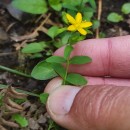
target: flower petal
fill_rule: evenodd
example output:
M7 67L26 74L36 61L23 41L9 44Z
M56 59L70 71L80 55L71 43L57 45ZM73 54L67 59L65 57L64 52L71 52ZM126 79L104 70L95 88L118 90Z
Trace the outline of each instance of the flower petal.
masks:
M70 14L66 14L66 17L68 21L72 24L75 24L76 22L75 20Z
M92 22L85 22L85 21L81 23L80 26L82 28L84 28L92 26Z
M82 14L81 13L77 13L76 18L75 16L76 23L81 23L82 21Z
M87 31L82 28L80 28L77 30L81 33L79 34L86 35L87 33Z
M67 29L67 30L72 31L76 31L76 29L74 25L70 25Z

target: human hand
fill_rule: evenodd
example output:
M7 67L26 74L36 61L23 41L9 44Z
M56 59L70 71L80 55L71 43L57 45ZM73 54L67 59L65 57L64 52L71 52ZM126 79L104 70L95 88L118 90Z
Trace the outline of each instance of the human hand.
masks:
M61 85L62 82L60 78L56 78L51 81L46 87L45 92L48 92L50 95L47 102L47 109L51 117L55 121L60 125L68 129L73 130L130 130L130 122L129 124L130 118L130 36L123 36L125 37L120 37L105 39L95 39L83 41L75 45L72 55L86 55L92 58L92 63L84 65L76 65L70 66L70 72L74 72L79 73L87 77L88 83L86 87L81 88L73 86L67 85ZM63 55L63 47L55 52L55 55ZM104 77L109 76L111 77Z

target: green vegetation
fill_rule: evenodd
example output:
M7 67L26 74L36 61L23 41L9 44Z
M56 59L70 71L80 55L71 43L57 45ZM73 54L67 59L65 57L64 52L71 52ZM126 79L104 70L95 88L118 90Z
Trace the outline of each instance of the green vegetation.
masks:
M31 74L26 74L0 65L0 69L16 74L30 78L33 78L39 80L47 80L59 76L63 79L63 85L70 84L70 85L83 86L87 84L87 80L79 74L73 73L68 72L70 65L77 65L88 64L93 61L90 57L86 56L72 56L72 52L74 49L74 45L78 42L84 40L88 34L94 34L90 30L91 25L93 31L100 26L99 21L93 16L96 11L96 4L95 0L63 0L65 1L59 0L13 0L12 5L13 7L18 9L27 13L31 13L33 15L44 15L45 19L41 24L30 36L36 35L37 36L42 29L45 22L50 17L59 23L59 24L47 27L47 31L44 32L47 38L43 39L39 41L35 40L36 41L28 43L21 49L21 53L30 58L42 58L43 60L38 63L32 70ZM17 113L12 115L12 120L14 121L22 127L27 127L28 123L27 119L23 116ZM15 90L17 91L29 95L38 97L42 104L45 105L49 94L45 93L41 93L40 95L20 90ZM62 56L56 56L52 55L55 50L64 46L64 51ZM53 129L58 129L58 126L50 119L48 130ZM3 96L0 96L0 105L3 106ZM1 85L1 89L4 88L8 89L8 86ZM18 99L15 99L14 102L19 103ZM44 51L44 57L42 54ZM55 19L55 15L57 16Z
M116 23L120 22L124 20L124 17L123 16L130 13L130 2L123 4L121 8L121 14L115 13L117 12L112 12L108 15L107 20L111 22Z

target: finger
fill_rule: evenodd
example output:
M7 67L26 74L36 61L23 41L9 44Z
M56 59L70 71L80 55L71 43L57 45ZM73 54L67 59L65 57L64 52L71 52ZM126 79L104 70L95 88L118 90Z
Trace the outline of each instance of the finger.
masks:
M108 78L110 77L106 78L108 77L103 78L105 77L101 78L103 77L87 77L89 76L85 77L88 82L87 85L108 85L121 86L130 87L130 80L128 79L113 78ZM62 80L63 82L62 78L58 77L57 77L53 79L48 83L48 84L44 91L44 92L49 93L54 90L58 87L60 87L62 84Z
M99 130L103 129L112 130L129 130L130 128L130 122L129 124L130 116L130 110L129 112L130 104L130 87L123 87L111 86L113 85L106 86L102 85L98 86L94 85L96 86L90 86L82 88L82 89L77 87L69 86L63 86L59 87L50 93L50 95L48 99L47 106L48 111L54 121L55 121L62 126L68 129L73 130Z
M75 72L79 73L83 75L92 76L104 76L108 75L113 77L130 78L130 36L122 36L124 37L120 37L101 39L92 39L84 41L82 41L75 45L74 48L75 48L72 54L72 56L77 55L83 55L88 56L92 58L92 63L87 64L83 65L74 65L70 66L70 72ZM64 49L65 48L61 48L55 52L55 55L63 55Z
M50 92L58 87L60 87L62 84L62 79L59 77L57 77L53 79L49 82L44 90L45 93L50 93Z
M101 78L103 77L86 77L87 81L88 81L87 85L108 85L121 86L130 87L130 80L128 79L113 78L109 78L105 77Z

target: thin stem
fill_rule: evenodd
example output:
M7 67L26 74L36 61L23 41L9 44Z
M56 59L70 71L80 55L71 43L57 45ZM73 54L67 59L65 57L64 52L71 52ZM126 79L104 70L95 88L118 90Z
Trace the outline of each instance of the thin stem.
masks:
M82 8L83 0L81 0L80 7L79 8L79 12Z
M63 80L63 85L67 84L66 83L66 79L68 74L68 71L70 63L70 55L67 59L66 68L65 76ZM70 43L70 39L73 33L72 31L68 41L68 45L72 44ZM82 1L83 3L83 0Z
M101 22L101 18L102 10L102 0L98 0L98 14L97 18L99 21L100 22ZM99 38L99 26L96 30L96 38Z
M0 69L3 70L13 73L19 75L26 77L31 78L31 76L27 74L20 72L16 70L11 69L4 66L0 65Z
M80 7L82 6L83 0L81 0Z
M63 85L67 84L66 83L66 80L68 73L69 66L70 62L69 64L69 59L68 57L66 67L66 71L65 76L63 80Z

